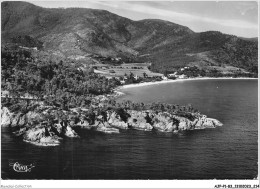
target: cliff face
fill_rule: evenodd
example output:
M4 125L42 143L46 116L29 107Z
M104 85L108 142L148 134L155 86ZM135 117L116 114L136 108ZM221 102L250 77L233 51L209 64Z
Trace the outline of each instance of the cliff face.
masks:
M119 113L113 110L110 110L100 115L94 114L94 120L91 120L87 113L88 110L78 108L70 111L66 112L67 116L65 120L56 119L52 122L48 122L48 118L46 121L46 115L55 115L59 110L52 107L42 108L42 107L37 110L25 114L17 113L11 113L5 106L1 110L1 126L9 126L16 130L12 133L18 136L23 136L24 141L37 145L46 146L55 146L60 144L61 137L79 137L77 133L73 129L73 127L79 127L94 130L98 132L111 133L120 133L120 129L131 129L147 131L155 130L159 132L170 132L177 133L183 131L198 129L213 128L218 126L222 126L222 123L215 119L207 118L207 116L193 113L193 120L181 116L165 112L145 111L128 110L125 112L128 116L123 116ZM45 109L45 110L40 112L39 111Z

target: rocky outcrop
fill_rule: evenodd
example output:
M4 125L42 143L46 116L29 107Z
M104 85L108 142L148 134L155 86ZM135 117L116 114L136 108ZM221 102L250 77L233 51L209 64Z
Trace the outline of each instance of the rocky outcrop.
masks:
M24 134L25 134L27 128L22 128L12 133L16 136L20 136Z
M177 120L177 122L176 127L177 125L177 130L183 131L186 130L193 130L194 128L194 123L196 122L193 122L190 120L186 118L173 115L172 118L173 119Z
M147 118L147 112L141 111L135 111L131 110L133 111L128 111L128 112L131 116L128 120L127 122L129 126L130 127L137 130L151 131L153 128L151 124L147 122L146 116Z
M150 131L154 128L152 127L151 124L143 122L136 121L136 119L134 119L130 118L129 125L130 123L130 128L137 130Z
M26 130L26 128L22 128L14 133L16 136L20 136L23 135L23 137L24 141L29 142L36 145L43 146L55 146L60 144L61 136L74 137L79 137L77 133L69 126L65 127L65 128L60 125L61 124L56 124L52 127L47 127L37 126L33 128Z
M1 109L1 125L2 127L6 127L10 126L10 125L12 121L12 117L13 113L10 112L8 108L4 107L2 108Z
M55 124L50 126L44 118L44 114L53 107L41 107L36 111L30 111L24 114L20 113L14 113L10 112L8 108L2 106L1 111L1 127L8 127L6 126L12 127L17 130L12 133L16 136L23 136L24 141L37 145L42 146L55 146L60 144L60 140L62 136L71 137L79 137L77 133L69 126L71 125L62 126L61 123Z
M183 117L165 112L155 113L157 112L151 111L136 111L132 110L127 112L132 116L128 119L127 123L134 129L141 130L150 131L154 129L161 132L172 132L190 130L197 129L214 128L218 126L222 126L223 124L219 121L215 119L209 118L208 119L206 115L194 114L194 120L191 120L185 117Z
M46 128L42 127L33 127L35 128L31 128L24 133L23 137L24 141L37 145L42 146L56 146L60 144L60 140L61 138L56 135L50 135L50 134Z
M34 125L36 123L38 123L44 120L44 119L40 113L38 112L33 111L29 111L29 112L25 114L26 118L25 121L26 119L27 124Z
M42 120L42 116L38 113L31 111L25 114L20 113L14 114L16 113L11 113L8 108L4 107L2 108L1 109L1 126L4 127L10 127L8 126L14 127L18 126L21 127L27 124L35 124L35 121L40 122L38 121Z
M109 113L111 112L106 113L109 114L106 116L110 119L108 119L108 123L114 127L121 129L128 129L128 124L122 120L120 116L115 112Z
M44 137L40 139L39 144L39 145L44 146L56 146L60 144L60 139L62 139L57 137L53 137L47 136L49 137Z
M87 120L81 120L81 121L74 125L74 126L78 126L85 129L91 129L92 127Z
M55 131L56 131L58 135L61 135L63 127L60 123L56 123L58 124L54 124L53 127Z
M92 112L89 114L87 109L83 109L77 108L70 111L63 111L64 115L67 115L61 120L54 120L54 122L48 121L48 116L57 114L61 110L58 110L53 107L40 107L35 111L30 111L26 114L10 112L5 106L1 110L1 125L5 127L8 126L14 127L18 126L13 134L17 136L23 136L24 141L43 146L54 146L59 144L61 137L79 137L79 135L71 128L77 126L83 129L91 129L98 132L109 133L119 133L121 129L132 129L146 131L150 131L155 130L161 132L168 132L177 133L180 131L184 131L197 129L214 128L218 126L222 126L221 122L215 119L209 118L205 115L202 115L198 113L178 113L158 112L150 110L143 111L129 110L124 110L116 111L112 110L104 111L98 115L96 111Z
M178 129L177 123L176 120L172 119L170 115L165 113L157 113L159 114L155 114L151 117L153 117L153 127L157 130L161 132L173 132L173 131Z
M64 129L64 135L68 137L80 137L78 135L70 126L66 126Z
M119 133L119 129L111 127L107 122L103 123L100 123L96 129L96 131L107 133L111 134L112 133Z
M195 129L201 129L210 128L214 128L218 126L222 126L223 124L219 121L215 119L211 118L207 118L207 116L203 115L202 116L198 118L196 123L195 125Z

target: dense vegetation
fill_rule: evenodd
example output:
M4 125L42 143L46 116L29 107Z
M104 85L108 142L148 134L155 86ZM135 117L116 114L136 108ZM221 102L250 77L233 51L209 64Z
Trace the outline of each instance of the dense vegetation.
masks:
M105 57L120 57L120 62L152 62L151 70L159 73L174 72L179 68L194 65L199 67L203 66L205 71L210 70L212 65L219 67L223 65L238 67L252 73L257 74L258 62L258 43L256 39L252 40L224 34L216 31L211 31L196 33L184 26L166 21L155 19L147 19L138 21L134 21L114 14L107 11L81 8L53 9L42 8L26 2L3 2L1 14L2 18L2 43L16 43L22 46L42 48L49 53L54 53L64 57L76 56L95 55ZM110 63L111 60L104 59L103 63Z
M257 58L258 50L258 45L257 41L253 42L239 39L240 38L233 37L229 42L224 45L218 50L212 51L212 56L211 54L212 59L217 60L217 61L225 64L229 64L236 67L245 69L246 70L252 73L257 74L258 72L258 56Z
M142 77L135 78L133 73L131 71L129 75L125 74L125 76L124 77L120 77L120 80L123 80L124 78L125 83L123 84L134 84L138 83L149 82L162 81L162 77L158 76L148 77L146 73L144 72Z
M116 102L114 98L103 98L105 94L110 94L117 85L121 84L116 78L108 79L95 74L91 68L78 64L72 64L71 62L63 61L56 62L41 60L32 56L32 52L24 49L13 49L3 48L1 52L2 59L1 72L2 85L1 86L2 91L9 91L9 98L1 98L1 102L3 106L8 107L11 112L15 112L25 114L30 111L34 111L38 109L53 107L56 113L49 111L44 114L45 118L44 124L51 125L58 120L68 123L68 120L80 121L80 118L87 120L92 125L100 114L106 122L106 112L112 110L117 112L123 120L130 116L126 110L153 110L157 112L163 112L174 113L190 119L194 118L193 112L198 112L190 105L186 106L172 105L174 104L154 103L148 104L140 103L136 103L129 101L124 101L121 103ZM87 108L87 112L79 116L67 113L70 108ZM149 81L150 78L144 77L136 80L131 73L127 78L126 82L133 83L145 81ZM38 120L36 120L35 125Z
M195 65L199 67L204 67L205 71L211 69L211 66L219 67L223 65L229 66L233 66L238 68L242 68L249 72L257 74L258 62L258 41L248 41L240 39L235 36L223 34L219 32L209 31L210 32L205 32L193 34L184 37L177 40L172 40L172 42L165 45L156 47L151 49L147 49L147 53L151 54L147 59L152 62L152 71L163 73L167 71L173 72L180 67L190 66L190 64Z
M249 77L257 77L258 64L258 48L256 40L247 40L213 31L208 32L196 33L184 26L161 20L148 19L139 21L135 21L101 10L75 8L61 9L50 9L38 7L32 4L23 2L3 2L1 8L2 27L1 36L2 42L1 57L1 90L10 94L11 98L1 98L2 104L9 107L11 111L18 111L24 113L42 105L54 107L59 110L59 115L51 115L45 120L51 120L57 117L67 118L63 110L79 107L89 109L88 118L92 124L97 115L105 115L106 111L113 109L122 117L127 117L127 110L152 110L164 112L174 112L190 118L192 112L197 112L190 106L181 106L158 103L148 104L128 102L118 103L112 99L102 101L96 96L109 94L121 83L115 78L109 79L95 74L90 65L96 63L113 64L117 65L123 62L152 62L151 70L157 72L168 74L176 71L189 77L196 77L200 76L217 77L227 76L238 77L244 76ZM136 78L131 74L126 76L125 84L162 80L160 78L149 78L145 76ZM227 65L243 69L251 73L239 72L224 74L214 67L224 67ZM16 49L4 48L10 44L16 44ZM36 47L39 51L35 54L29 49ZM184 66L188 66L191 68L180 71Z
M226 73L224 74L215 68L209 70L199 69L198 67L194 66L183 70L179 69L177 72L178 75L182 75L183 74L190 78L195 77L257 77L257 70L256 73L245 73L238 70L238 71L231 73Z
M91 68L85 67L84 68L79 65L71 64L71 62L67 62L59 61L61 62L44 61L38 60L31 56L31 52L26 50L19 49L15 50L2 49L1 56L2 56L1 75L2 82L1 84L2 90L7 90L13 97L23 97L27 94L37 99L42 100L44 99L47 105L54 105L66 109L73 107L80 106L88 103L90 98L96 95L111 93L116 86L120 84L118 80L114 79L108 79L95 74Z

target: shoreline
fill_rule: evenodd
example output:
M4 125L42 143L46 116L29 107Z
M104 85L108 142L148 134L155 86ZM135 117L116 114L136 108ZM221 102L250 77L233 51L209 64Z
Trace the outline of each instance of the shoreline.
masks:
M169 80L165 80L152 82L148 82L132 84L125 85L117 87L114 91L114 92L124 94L119 90L124 89L138 87L148 86L151 85L155 85L169 83L179 82L188 81L206 80L215 80L219 79L236 80L256 80L259 78L238 78L222 77L218 78L208 77L204 77L200 78L193 78L181 79Z

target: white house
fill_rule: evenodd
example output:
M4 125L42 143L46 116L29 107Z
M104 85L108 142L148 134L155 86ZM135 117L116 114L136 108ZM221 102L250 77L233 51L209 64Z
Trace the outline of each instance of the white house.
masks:
M164 76L162 76L163 81L164 80L168 80L168 78Z
M183 75L179 75L178 78L181 79L186 79L188 77L186 75L182 74Z
M172 73L174 74L168 74L168 77L172 77L177 75L177 72Z

